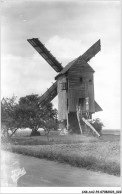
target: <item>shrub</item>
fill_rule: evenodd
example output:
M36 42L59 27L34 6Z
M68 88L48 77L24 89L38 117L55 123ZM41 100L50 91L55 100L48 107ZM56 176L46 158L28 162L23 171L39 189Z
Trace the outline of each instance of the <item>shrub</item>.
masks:
M101 134L102 128L104 125L99 118L97 118L92 120L91 119L90 123L96 130L99 134Z

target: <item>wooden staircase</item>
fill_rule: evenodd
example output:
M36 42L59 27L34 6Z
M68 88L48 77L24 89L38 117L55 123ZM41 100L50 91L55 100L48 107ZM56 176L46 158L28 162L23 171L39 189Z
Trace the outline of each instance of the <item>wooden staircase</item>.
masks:
M87 120L83 117L82 116L82 121L84 121L84 123L96 134L99 138L100 136L100 135L96 130L88 121L89 120Z
M81 127L83 127L83 123L85 123L86 126L91 130L92 130L93 134L94 132L99 138L100 136L100 135L97 131L90 123L87 119L86 120L82 114L81 115L80 108L79 110L77 106L76 111L76 113L79 127L81 134L83 133L84 129Z

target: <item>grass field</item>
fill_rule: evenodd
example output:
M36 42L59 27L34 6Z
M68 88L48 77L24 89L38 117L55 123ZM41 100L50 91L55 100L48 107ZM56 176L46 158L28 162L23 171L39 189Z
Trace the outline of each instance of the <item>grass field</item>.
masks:
M100 138L87 136L83 135L67 135L63 136L59 135L59 131L50 133L48 140L46 136L31 137L27 136L27 134L23 136L18 134L11 139L11 143L5 148L8 150L22 154L28 155L40 158L45 158L51 160L55 160L61 162L70 164L74 166L81 167L92 170L97 171L99 171L118 176L120 175L120 135L106 134L102 135Z
M54 131L50 132L48 138L46 137L48 136L42 136L30 137L30 130L24 131L25 130L21 131L21 130L17 132L15 136L12 137L11 142L12 144L19 145L45 145L62 144L71 144L75 143L92 142L120 142L120 135L115 135L111 133L113 132L108 133L108 131L103 133L103 135L98 138L97 137L81 135L65 135L61 136L59 131Z

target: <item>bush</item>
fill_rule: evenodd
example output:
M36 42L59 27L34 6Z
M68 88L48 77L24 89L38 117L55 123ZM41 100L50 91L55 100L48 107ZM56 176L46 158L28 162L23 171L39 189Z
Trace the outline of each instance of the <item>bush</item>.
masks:
M96 130L100 135L101 133L103 125L104 126L100 119L98 118L91 120L90 123Z

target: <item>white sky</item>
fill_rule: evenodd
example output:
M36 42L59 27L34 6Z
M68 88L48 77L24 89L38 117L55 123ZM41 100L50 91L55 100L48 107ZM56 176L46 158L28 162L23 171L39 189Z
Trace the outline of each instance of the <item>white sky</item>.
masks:
M120 9L121 9L119 1L81 1L75 0L55 1L47 0L49 1L23 0L3 0L1 4L2 6L1 35L1 69L2 73L1 80L2 81L1 88L2 97L10 97L14 94L19 97L34 93L41 95L51 86L57 73L52 69L27 41L30 38L39 38L57 59L64 66L73 59L84 53L87 49L99 39L101 39L101 50L89 63L95 71L94 77L95 83L95 99L103 109L103 112L95 113L93 117L102 119L106 129L120 129ZM57 108L57 97L52 101Z

